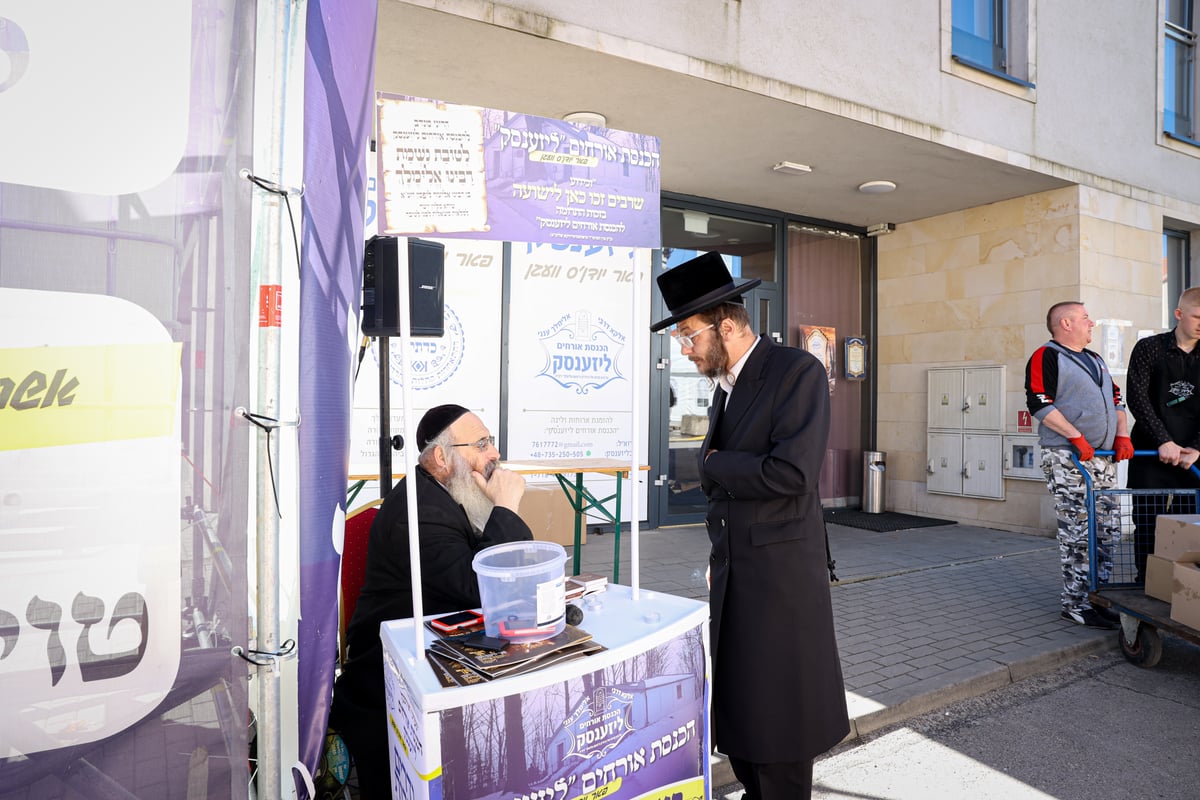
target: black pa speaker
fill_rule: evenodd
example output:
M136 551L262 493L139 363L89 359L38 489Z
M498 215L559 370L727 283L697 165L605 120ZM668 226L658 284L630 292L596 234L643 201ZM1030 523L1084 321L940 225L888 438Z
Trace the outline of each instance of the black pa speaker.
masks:
M400 335L399 290L400 270L398 255L398 237L376 236L367 241L363 265L363 283L362 330L365 335L375 337ZM444 269L445 249L443 244L414 238L408 238L408 268L410 297L409 330L411 336L438 337L444 336Z

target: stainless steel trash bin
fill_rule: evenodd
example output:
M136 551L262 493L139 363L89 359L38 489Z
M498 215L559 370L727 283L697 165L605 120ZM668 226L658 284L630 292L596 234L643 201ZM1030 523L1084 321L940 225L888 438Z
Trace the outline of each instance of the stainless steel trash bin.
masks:
M864 451L863 458L862 505L864 513L881 513L885 512L886 488L885 480L886 464L886 452L880 451Z

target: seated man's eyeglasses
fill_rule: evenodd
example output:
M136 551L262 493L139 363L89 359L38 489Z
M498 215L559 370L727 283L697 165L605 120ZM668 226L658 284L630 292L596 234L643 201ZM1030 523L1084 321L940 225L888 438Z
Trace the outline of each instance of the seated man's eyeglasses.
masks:
M495 446L495 436L486 436L474 442L466 443L456 443L451 446L456 447L473 447L482 452L486 451L489 446Z
M682 347L692 348L695 346L694 339L700 333L704 331L715 327L715 324L709 324L709 325L687 334L680 332L677 328L674 334Z

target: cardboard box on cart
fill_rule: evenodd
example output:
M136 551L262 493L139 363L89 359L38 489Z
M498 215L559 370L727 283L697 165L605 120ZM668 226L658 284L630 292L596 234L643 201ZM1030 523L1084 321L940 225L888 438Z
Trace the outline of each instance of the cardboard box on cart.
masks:
M1147 563L1145 573L1145 595L1168 603L1172 601L1174 563L1171 559L1151 554L1147 558Z
M1174 561L1183 553L1200 550L1200 515L1159 515L1156 521L1154 554Z
M1200 551L1192 551L1180 555L1174 562L1171 619L1200 631Z

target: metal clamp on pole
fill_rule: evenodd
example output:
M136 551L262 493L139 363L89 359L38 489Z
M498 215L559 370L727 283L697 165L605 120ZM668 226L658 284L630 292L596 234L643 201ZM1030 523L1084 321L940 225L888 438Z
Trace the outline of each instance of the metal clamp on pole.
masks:
M257 667L270 666L276 676L279 672L279 661L296 657L296 643L292 638L283 642L280 649L275 651L264 651L236 646L232 647L230 653Z
M274 430L281 427L299 427L300 423L299 412L294 422L283 422L274 418L250 412L243 407L238 407L233 411L236 415L240 416L267 433L266 452L277 517L282 519L277 486L275 478L275 469L271 452L270 434Z

